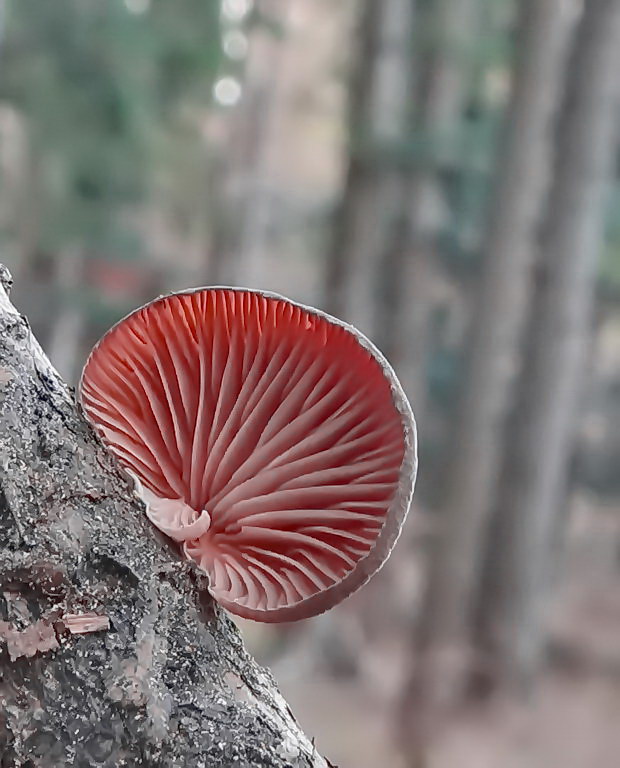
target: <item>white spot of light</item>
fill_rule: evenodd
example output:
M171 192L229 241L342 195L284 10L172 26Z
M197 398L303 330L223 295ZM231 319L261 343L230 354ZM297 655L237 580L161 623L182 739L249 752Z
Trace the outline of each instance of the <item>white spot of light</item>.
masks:
M234 60L241 60L246 57L248 49L248 41L246 35L242 32L238 30L231 30L223 36L223 50L228 57Z
M223 0L221 8L224 16L231 21L241 21L252 8L252 0Z
M143 14L149 10L151 4L151 0L124 0L127 10L131 13L137 15Z
M234 106L240 99L242 90L239 81L232 77L227 76L220 79L216 82L213 89L215 100L223 106Z

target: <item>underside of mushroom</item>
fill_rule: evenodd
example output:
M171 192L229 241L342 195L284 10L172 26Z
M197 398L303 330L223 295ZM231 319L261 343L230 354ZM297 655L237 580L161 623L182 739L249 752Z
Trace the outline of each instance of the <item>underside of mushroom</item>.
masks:
M85 367L80 390L84 411L124 466L136 478L152 523L183 546L184 553L209 574L211 594L233 613L263 621L291 621L322 612L359 587L383 564L397 537L411 500L416 466L415 427L409 406L391 368L369 341L352 328L320 312L273 295L241 289L207 288L161 297L114 326L95 347Z

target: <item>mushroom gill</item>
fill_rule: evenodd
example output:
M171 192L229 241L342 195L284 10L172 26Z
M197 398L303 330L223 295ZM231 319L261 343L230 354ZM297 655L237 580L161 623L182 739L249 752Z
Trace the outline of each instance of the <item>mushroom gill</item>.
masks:
M408 402L390 366L372 344L354 329L322 313L275 295L242 289L207 288L164 296L137 310L113 327L94 348L85 367L80 388L83 410L123 465L136 477L152 523L181 544L186 555L208 573L212 595L233 613L263 621L291 621L323 612L362 585L385 561L398 535L410 503L416 473L416 430Z

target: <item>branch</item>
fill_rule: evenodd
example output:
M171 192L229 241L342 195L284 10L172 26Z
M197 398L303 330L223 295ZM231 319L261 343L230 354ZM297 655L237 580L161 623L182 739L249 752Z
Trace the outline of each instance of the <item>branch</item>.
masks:
M299 727L269 673L258 666L245 651L236 627L206 592L206 576L171 551L171 546L149 523L131 485L79 413L71 393L47 359L23 318L9 302L10 275L0 264L0 766L55 766L182 766L287 768L328 766Z

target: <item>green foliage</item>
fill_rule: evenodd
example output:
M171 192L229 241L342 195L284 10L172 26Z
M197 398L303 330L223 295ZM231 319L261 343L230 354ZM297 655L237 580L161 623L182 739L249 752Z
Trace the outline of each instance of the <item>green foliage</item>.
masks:
M125 243L133 254L137 250L121 214L130 206L137 206L147 198L150 175L157 164L158 137L169 132L178 111L188 99L208 106L213 79L220 61L219 4L197 0L154 0L146 13L132 14L123 0L53 0L12 0L9 5L0 84L0 99L15 106L26 118L32 151L40 158L42 197L45 203L40 224L40 249L53 251L68 243L79 243L87 252Z

